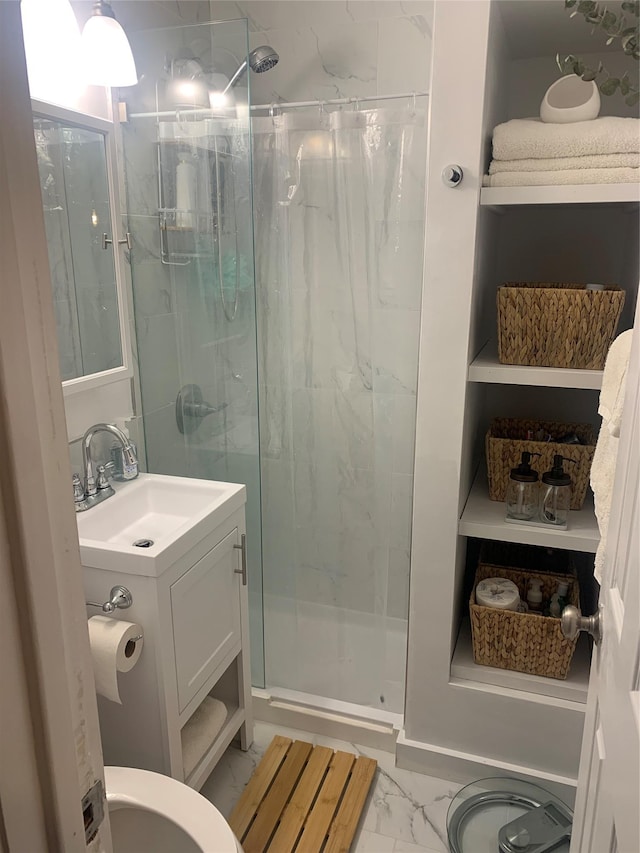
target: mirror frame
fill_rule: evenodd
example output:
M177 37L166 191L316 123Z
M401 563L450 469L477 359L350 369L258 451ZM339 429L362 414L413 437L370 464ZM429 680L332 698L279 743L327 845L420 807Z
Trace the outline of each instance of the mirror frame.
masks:
M128 301L125 287L126 279L125 264L123 252L116 240L122 239L121 213L114 127L114 123L106 119L90 115L52 104L32 99L31 103L33 116L40 118L63 122L72 126L97 132L103 136L105 145L105 154L112 237L113 243L115 283L119 316L119 325L122 355L122 366L62 381L62 387L65 398L86 391L124 380L129 381L133 376L132 353Z

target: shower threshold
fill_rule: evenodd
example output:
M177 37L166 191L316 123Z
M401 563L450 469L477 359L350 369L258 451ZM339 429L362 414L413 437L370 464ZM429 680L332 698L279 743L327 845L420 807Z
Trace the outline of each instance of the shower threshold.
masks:
M397 736L403 725L403 715L283 688L271 687L266 689L252 688L254 719L274 724L294 728L395 753Z

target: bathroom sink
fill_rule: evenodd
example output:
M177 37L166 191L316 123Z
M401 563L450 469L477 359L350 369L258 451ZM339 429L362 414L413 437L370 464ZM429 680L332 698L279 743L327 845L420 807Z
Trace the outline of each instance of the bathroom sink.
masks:
M243 505L246 498L244 486L230 483L151 474L140 474L135 480L124 483L112 483L117 494L76 517L83 565L157 577L233 512Z

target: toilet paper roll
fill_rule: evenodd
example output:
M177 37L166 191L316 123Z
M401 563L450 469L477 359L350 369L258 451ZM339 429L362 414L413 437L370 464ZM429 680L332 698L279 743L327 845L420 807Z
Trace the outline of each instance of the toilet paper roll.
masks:
M520 603L520 598L518 588L514 582L504 578L489 578L481 581L476 588L476 600L477 604L500 609L517 611Z
M117 676L118 672L128 672L135 666L141 654L143 643L141 625L103 616L95 616L88 619L89 637L97 692L108 699L122 704L119 694Z

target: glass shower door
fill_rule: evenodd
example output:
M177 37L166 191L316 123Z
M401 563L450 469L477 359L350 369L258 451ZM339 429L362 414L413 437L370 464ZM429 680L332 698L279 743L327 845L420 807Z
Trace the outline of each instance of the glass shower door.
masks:
M262 579L255 294L251 182L251 151L247 84L235 86L229 106L214 113L208 107L208 92L248 55L247 22L243 21L141 32L133 49L144 59L143 81L134 91L129 107L129 121L123 128L129 229L133 236L131 268L146 460L148 471L246 484L247 490L247 531L252 674L254 684L264 686Z

